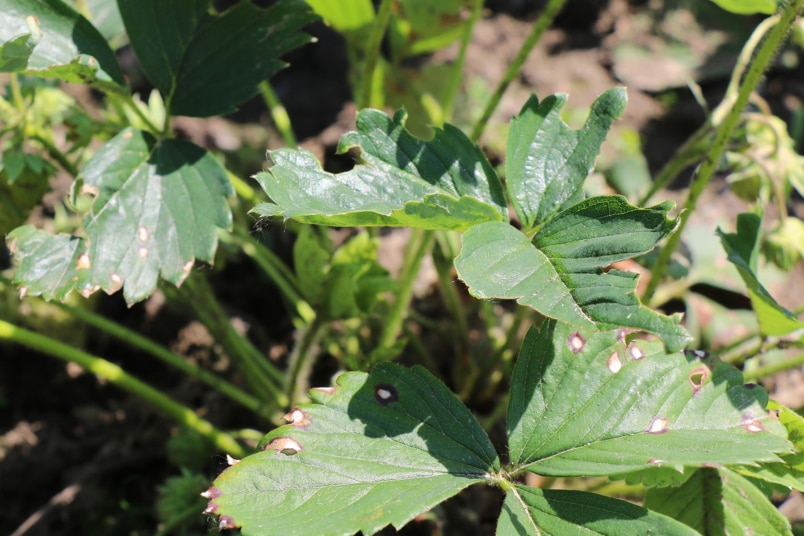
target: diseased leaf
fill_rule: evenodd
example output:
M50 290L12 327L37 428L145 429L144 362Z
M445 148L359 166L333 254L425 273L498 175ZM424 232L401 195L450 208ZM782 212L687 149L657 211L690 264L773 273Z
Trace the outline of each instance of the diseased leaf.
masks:
M459 275L467 284L472 295L481 298L516 299L520 303L531 307L548 317L585 328L624 326L642 329L660 335L671 351L680 350L689 340L689 335L679 324L680 318L663 316L641 305L635 293L637 275L629 272L602 269L614 262L637 256L648 251L676 226L676 220L668 219L667 214L673 204L667 203L644 209L635 207L619 196L602 196L583 201L557 215L530 240L522 232L503 222L484 223L470 228L463 236L461 253L454 261Z
M591 534L617 536L628 534L652 534L672 536L696 536L698 533L674 519L624 501L591 493L571 490L545 490L515 484L508 492L498 523L496 536L585 536Z
M361 161L350 171L333 175L324 171L308 151L282 149L269 153L273 164L268 172L259 173L256 177L273 202L256 206L252 212L260 216L281 217L302 222L336 226L409 226L428 229L463 230L476 223L503 220L507 216L502 188L493 168L478 147L456 128L449 125L435 131L434 140L424 142L414 137L404 129L406 114L402 109L392 119L381 112L369 109L359 112L357 120L357 131L345 134L339 143L339 153L354 147L361 149Z
M804 491L804 419L794 411L781 405L774 401L770 401L768 405L769 411L778 413L780 423L784 426L788 433L788 437L797 450L793 454L781 454L782 461L777 463L762 463L758 466L736 467L735 470L744 475L787 487L789 489L795 489L799 491Z
M506 182L512 203L526 233L548 220L562 210L582 199L582 184L591 171L600 148L613 122L624 110L627 100L625 88L613 88L603 93L593 104L585 125L578 131L573 130L560 118L560 112L567 99L566 95L553 95L546 98L540 103L535 95L530 97L518 116L511 120L506 155Z
M727 469L704 468L696 470L682 486L675 488L655 488L648 490L645 500L646 507L672 517L708 536L739 534L755 534L792 535L789 522L774 506L757 487L740 475Z
M539 474L558 476L605 475L641 470L654 466L682 471L684 466L700 466L704 464L751 464L762 461L779 462L779 454L791 452L784 427L764 410L768 395L757 385L745 385L739 371L710 357L701 358L697 352L665 354L660 344L641 340L625 343L620 331L594 332L550 321L538 332L533 328L524 341L513 375L508 417L509 451L513 471L527 470Z
M124 78L113 52L98 31L82 16L71 7L59 0L0 0L0 71L25 73L43 77L58 78L68 82L92 84L106 91L121 92L126 91Z
M798 329L804 328L804 324L791 312L781 307L762 285L756 276L758 251L758 243L761 221L760 215L745 213L737 216L737 234L725 233L719 227L717 232L728 255L728 260L736 266L747 287L751 302L759 322L760 332L764 335L774 335L781 336L786 335Z
M217 228L230 228L231 216L226 198L233 193L225 171L213 156L190 142L172 139L158 141L147 133L128 128L102 147L85 166L79 177L83 192L94 194L95 198L83 221L87 240L61 236L45 236L26 227L11 234L19 265L14 276L15 281L33 295L62 299L74 288L86 296L99 289L111 293L123 288L124 296L129 304L142 300L154 290L159 277L178 285L187 277L196 259L211 263L217 246Z
M316 19L303 0L284 0L264 9L251 2L239 2L223 12L213 12L212 0L118 0L118 5L135 53L146 76L166 97L171 114L204 117L226 114L259 92L259 84L284 66L280 58L285 53L310 41L310 36L298 30Z
M258 534L311 535L372 534L389 523L399 528L416 516L468 486L490 478L490 473L499 471L499 461L487 435L462 403L439 381L423 368L406 369L394 364L383 363L375 367L370 374L353 372L340 375L335 388L310 391L315 403L292 410L286 418L290 423L271 432L261 442L262 451L247 457L221 474L207 493L210 500L209 511L219 514L222 526L240 526L244 535Z

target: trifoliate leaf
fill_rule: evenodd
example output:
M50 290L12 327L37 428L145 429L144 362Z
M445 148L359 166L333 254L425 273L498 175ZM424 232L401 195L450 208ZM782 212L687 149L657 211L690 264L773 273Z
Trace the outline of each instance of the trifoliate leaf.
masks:
M744 385L742 374L732 367L698 352L666 354L660 343L636 340L626 344L619 331L596 332L550 321L538 332L533 328L524 342L513 375L508 421L510 459L514 471L525 470L552 476L608 475L654 467L681 469L685 466L781 461L778 455L791 450L784 427L766 411L767 394L755 384Z
M83 221L87 240L62 235L54 236L26 227L13 231L10 236L19 264L13 279L30 294L62 299L74 288L86 296L99 289L111 293L123 288L124 297L129 304L142 300L154 290L159 276L177 285L187 277L196 259L211 263L217 247L217 228L230 228L231 216L226 197L234 193L225 171L211 154L187 141L171 139L158 141L149 134L129 128L123 131L99 150L86 165L79 176L82 192L96 196Z
M670 536L694 536L698 533L674 519L624 501L591 493L571 490L546 490L516 485L508 492L497 527L496 536L573 536L600 535L619 536L627 534L658 534Z
M702 534L714 536L736 534L745 534L792 535L789 522L764 495L758 488L745 478L734 472L727 469L703 468L696 471L682 486L674 488L653 488L648 491L645 500L645 506L674 518L697 530Z
M680 350L689 340L689 335L679 324L680 318L663 316L641 305L635 293L637 274L616 270L602 271L609 264L645 253L676 226L676 220L666 217L672 205L667 203L644 209L635 207L619 196L603 196L583 201L557 215L530 240L526 235L509 225L501 222L482 223L471 228L464 234L461 254L454 261L459 275L467 284L472 295L481 298L514 299L537 310L545 316L590 329L595 327L628 326L652 332L662 337L670 350Z
M422 142L404 129L406 114L400 109L392 119L381 112L369 109L360 112L357 119L357 132L347 133L339 143L340 153L357 146L361 151L361 161L351 171L335 174L323 171L313 155L307 151L282 149L269 153L274 165L267 171L255 176L273 202L256 206L252 212L261 216L282 217L308 223L338 226L408 226L429 229L464 230L470 226L485 221L500 221L507 218L504 198L499 180L485 156L463 133L450 125L436 130L434 140Z
M205 495L211 500L207 511L218 515L222 527L241 527L243 534L319 535L372 534L389 523L399 528L416 516L468 486L491 478L490 474L499 471L499 460L487 435L462 403L439 381L423 368L406 369L394 364L382 363L369 373L351 372L339 377L335 388L315 389L310 394L316 402L293 410L285 418L291 423L269 433L261 443L262 452L247 457L223 472Z

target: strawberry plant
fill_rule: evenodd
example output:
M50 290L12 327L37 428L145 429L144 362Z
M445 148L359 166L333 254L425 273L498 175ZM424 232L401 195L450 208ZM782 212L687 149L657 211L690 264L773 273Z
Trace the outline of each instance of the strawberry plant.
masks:
M283 0L265 8L244 0L227 7L210 0L118 0L119 20L91 2L0 0L0 71L10 73L3 112L0 227L14 256L13 283L27 302L46 299L75 319L125 341L228 397L264 425L286 421L259 440L250 431L228 432L111 362L7 319L0 320L0 337L71 362L139 396L192 432L179 435L173 448L187 452L206 441L228 455L229 465L202 494L219 528L240 528L243 534L372 534L389 525L400 527L470 486L494 487L502 500L496 534L660 534L791 533L790 524L773 504L774 492L804 491L800 462L802 418L770 398L755 380L800 363L800 358L742 371L732 366L785 346L801 346L804 324L796 314L780 306L761 282L761 254L787 269L801 258L800 220L786 210L792 191L802 191L794 140L753 94L796 19L804 0L714 1L727 11L770 14L746 44L724 98L641 197L591 193L589 179L604 141L627 106L627 90L618 86L600 93L578 130L565 123L567 95L531 96L508 125L504 165L495 167L478 142L503 93L565 2L548 1L528 38L479 113L468 135L451 123L467 46L484 4L459 0L436 5L410 0L328 2ZM262 94L287 145L296 146L291 126L267 80L283 66L281 55L310 41L303 27L318 17L345 37L357 114L355 128L341 137L336 151L355 156L354 168L332 173L305 149L269 150L266 169L254 176L262 192L237 177L216 154L174 133L175 116L209 117L226 114ZM674 292L689 292L696 274L674 272L680 240L713 174L724 169L733 190L756 205L727 228L710 229L737 274L754 312L756 348L744 356L719 356L688 331L682 316L659 311ZM226 257L229 250L250 258L279 290L297 334L285 366L278 366L232 325L210 282L194 268ZM91 300L76 307L75 296L120 293L130 307L158 290L202 321L243 379L232 383L93 311ZM423 365L406 367L392 361L420 342L408 323L416 274L431 253L439 287L454 324L452 379L419 347ZM185 467L160 490L165 533L192 517L203 476ZM22 225L58 168L74 179L66 206L50 227ZM395 279L379 261L377 228L411 228L401 272ZM146 102L132 94L110 44L127 40L153 90ZM252 234L244 205L264 229L277 222L295 235L291 266ZM599 490L551 489L550 483L584 477L645 489L635 503ZM698 166L681 211L670 201L649 204L652 197L692 162ZM102 110L92 117L52 80L84 84L103 94ZM309 389L320 348L337 358L339 373L330 386ZM420 73L413 60L459 40L457 60ZM492 343L474 345L467 325L467 309L479 310ZM762 231L765 207L773 202L780 217L770 234ZM327 227L360 228L336 246ZM621 268L640 263L649 274L646 288L638 289L638 274ZM481 418L475 417L474 397L493 403ZM477 301L458 295L457 278ZM377 108L405 105L390 116ZM495 425L505 415L507 425L495 436Z

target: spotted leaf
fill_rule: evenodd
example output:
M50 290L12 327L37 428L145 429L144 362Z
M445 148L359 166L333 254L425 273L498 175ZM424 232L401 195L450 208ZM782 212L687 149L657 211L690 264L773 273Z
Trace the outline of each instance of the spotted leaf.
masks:
M259 451L222 472L206 495L210 500L208 512L218 514L220 526L239 526L243 534L334 535L375 532L390 523L398 528L416 516L468 486L491 478L490 474L499 470L499 460L487 435L463 404L437 379L420 367L409 369L386 363L375 367L370 374L353 372L340 376L335 387L311 391L316 402L293 410L286 417L288 424L269 433L261 443Z
M741 372L703 353L693 352L666 354L661 343L623 337L620 331L593 332L550 321L539 331L533 329L526 338L513 374L508 418L509 452L514 472L524 470L551 476L612 475L654 467L682 471L685 466L744 464L780 461L779 454L791 452L784 427L766 411L767 395L761 387L744 383Z
M94 201L83 221L86 238L55 236L27 227L20 228L9 234L18 265L14 281L33 295L62 299L74 289L86 295L100 289L110 293L122 288L126 301L130 304L146 298L155 288L159 277L179 285L189 273L196 260L212 262L217 245L217 228L229 228L232 220L226 197L234 193L225 172L215 158L200 147L183 140L157 140L147 133L129 127L100 149L86 165L79 176L80 191L94 196Z

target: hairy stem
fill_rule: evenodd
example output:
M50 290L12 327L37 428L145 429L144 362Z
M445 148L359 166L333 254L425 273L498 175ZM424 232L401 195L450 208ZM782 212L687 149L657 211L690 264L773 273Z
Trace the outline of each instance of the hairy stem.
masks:
M405 254L405 261L399 276L399 287L395 295L395 299L390 309L378 343L378 348L391 348L402 330L402 324L404 320L404 314L409 306L413 293L413 286L423 259L430 250L434 239L434 231L426 231L419 229L414 229Z
M117 323L83 308L77 307L54 301L51 304L65 311L72 316L125 342L148 353L171 366L205 383L219 392L246 408L268 420L273 417L272 413L261 401L216 375L196 365L191 364L181 357L147 338Z
M45 336L30 331L0 320L0 339L9 340L65 361L75 363L91 373L103 378L111 383L136 395L165 413L179 423L211 441L216 447L236 457L242 457L247 454L245 449L228 434L216 428L209 422L198 416L195 412L179 403L147 384L130 375L118 366L102 358L87 353Z
M466 54L475 27L481 16L483 7L483 0L474 0L474 2L469 20L466 22L458 54L451 68L447 91L443 101L443 116L445 121L451 121L453 115L455 100L461 83Z
M685 227L690 217L695 210L698 200L715 172L719 162L745 107L748 103L752 93L757 85L793 23L799 11L804 4L804 0L792 0L783 6L778 22L773 25L747 68L736 92L736 97L719 125L715 136L704 157L693 179L684 208L679 217L680 221L677 229L669 238L664 247L660 250L657 260L652 269L651 277L642 298L647 303L653 295L669 264L671 258L679 243ZM723 109L719 107L712 115L718 115ZM724 101L729 99L730 91Z
M268 81L263 81L260 85L261 94L272 117L275 125L287 147L295 148L297 145L297 141L294 134L289 116L286 109L279 99Z
M551 26L553 21L564 5L567 0L550 0L536 22L531 33L523 44L514 60L499 83L495 91L491 96L485 106L482 114L473 127L470 137L473 142L478 142L488 122L506 90L510 84L519 74L523 65L533 48L547 29Z
M305 392L309 387L307 383L315 355L314 351L318 342L325 330L327 323L321 320L321 316L317 317L302 330L300 338L294 347L289 359L289 367L286 385L286 395L291 405L295 403L299 393Z
M359 97L357 101L358 109L368 107L373 105L372 100L374 76L374 72L378 61L382 39L385 33L391 14L392 0L382 0L378 10L366 45Z

